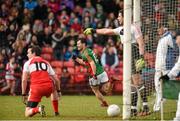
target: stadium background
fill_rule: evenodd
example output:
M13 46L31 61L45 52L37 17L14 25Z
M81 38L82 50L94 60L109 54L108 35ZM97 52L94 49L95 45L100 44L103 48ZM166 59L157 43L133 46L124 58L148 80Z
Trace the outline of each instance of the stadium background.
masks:
M16 83L15 94L21 94L21 77L22 67L23 63L27 60L26 52L29 45L37 45L41 46L42 50L42 57L49 61L52 65L62 82L62 89L63 93L72 93L76 94L87 93L91 93L90 89L88 85L87 76L87 70L78 64L73 62L71 58L74 45L75 42L79 36L83 36L82 33L84 28L91 27L96 28L107 27L111 28L118 27L118 22L116 18L118 11L119 10L123 9L123 2L107 0L89 0L85 1L75 0L38 0L40 1L32 0L9 0L5 1L1 1L0 4L1 8L0 13L0 55L0 69L1 81L0 86L1 88L6 85L6 81L4 79L5 75L5 71L6 65L11 57L14 56L16 59L17 68L15 69ZM112 54L108 55L111 57L118 56L118 62L114 60L107 60L111 65L116 63L112 68L106 65L105 67L109 75L117 75L122 81L122 47L119 43L119 41L116 36L94 36L88 35L86 39L87 39L88 47L92 48L98 55L100 60L103 52L108 47ZM122 86L118 81L115 87L114 92L122 93ZM9 94L9 92L6 92L2 94ZM109 58L103 58L104 61Z
M39 45L42 49L42 57L49 61L55 70L62 82L62 91L63 95L88 95L93 94L90 89L88 83L88 76L86 68L83 67L73 62L71 58L74 44L78 37L84 36L82 33L84 29L88 27L97 28L107 27L108 28L114 28L119 26L116 19L118 11L123 9L123 0L44 0L7 0L5 1L0 1L0 76L0 88L6 86L5 75L6 70L5 67L11 57L15 57L17 67L14 74L16 78L15 93L17 95L21 94L21 81L22 65L27 59L26 54L27 46L32 45ZM168 29L172 32L178 28L180 23L180 0L141 0L141 26L145 42L145 48L146 52L145 54L146 66L142 72L142 77L146 84L149 95L151 95L154 90L155 54L158 41L157 28L158 23L164 23ZM112 91L112 95L122 95L123 65L123 48L120 42L120 38L116 36L102 36L94 34L95 35L88 35L86 39L89 47L93 49L104 63L105 59L108 63L104 67L110 77L114 76L120 79L116 82ZM166 110L168 119L172 119L175 113L175 102L171 100L164 110ZM19 97L10 98L5 96L2 96L1 104L4 104L3 100L13 102L12 107L15 105L13 100ZM120 105L122 104L122 100L112 96L112 98L108 97L108 100ZM117 63L115 60L109 60L117 55L118 59L118 64L114 67L106 66ZM1 95L10 95L9 90L0 94ZM69 100L74 100L70 97L65 97L65 102ZM108 58L101 58L102 54L106 54ZM23 108L20 104L17 108ZM79 111L73 114L78 115ZM146 119L153 119L153 116L151 117ZM172 59L171 54L168 58ZM89 96L86 99L93 98ZM156 97L150 97L151 100ZM108 54L109 50L112 54ZM89 119L89 117L85 117L85 119ZM171 66L171 60L169 63ZM15 103L19 103L19 100ZM171 106L172 110L169 110ZM98 114L99 116L104 114ZM150 103L152 109L152 104ZM78 99L82 98L77 97Z
M97 28L107 27L108 28L114 28L119 26L116 19L118 11L123 9L123 0L88 0L84 1L76 0L38 0L40 1L32 0L8 0L0 2L1 7L0 14L0 71L1 79L0 84L1 88L6 85L6 81L4 79L6 64L13 55L16 59L17 69L15 69L16 82L16 86L15 90L16 94L20 94L20 85L22 67L23 63L27 60L26 53L27 46L36 44L42 46L42 56L51 63L62 82L62 88L63 92L78 94L90 92L90 89L87 82L87 70L81 66L73 62L71 58L74 44L78 37L82 35L83 30L88 27ZM157 26L159 22L164 22L171 31L176 30L180 21L179 0L166 0L162 1L158 0L153 1L149 0L141 2L142 17L141 15L142 30L146 46L145 58L147 65L142 76L147 83L147 87L153 90L154 66L155 54L158 37L157 36ZM122 64L122 55L123 51L120 42L120 38L113 36L88 35L86 38L87 39L88 47L92 48L103 62L109 62L103 66L110 76L117 76L121 82L123 77ZM122 93L122 84L118 81L114 87L113 93ZM113 59L108 58L113 57L118 56L118 62ZM102 54L106 54L107 58L101 58ZM110 54L106 51L111 51L111 54ZM107 65L113 65L111 67ZM66 73L67 70L69 74Z

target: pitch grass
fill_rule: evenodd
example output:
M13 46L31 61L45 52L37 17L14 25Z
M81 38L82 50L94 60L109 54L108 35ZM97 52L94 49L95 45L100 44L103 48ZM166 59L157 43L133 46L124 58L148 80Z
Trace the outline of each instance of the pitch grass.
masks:
M25 107L21 100L21 96L0 96L0 120L121 120L123 116L113 117L108 117L106 111L107 108L100 107L99 103L95 97L96 96L63 96L61 100L59 102L60 116L55 118L51 104L50 98L43 98L41 104L45 105L46 114L47 116L46 117L42 117L38 114L30 118L28 118L24 117L24 113ZM168 120L172 119L175 115L176 105L175 101L167 101L165 107L165 112L164 116L166 120ZM122 111L122 96L107 96L106 99L112 104L116 104L120 106L121 108L121 113ZM132 118L132 120L156 120L160 119L160 113L152 113L151 115L143 117L140 117Z

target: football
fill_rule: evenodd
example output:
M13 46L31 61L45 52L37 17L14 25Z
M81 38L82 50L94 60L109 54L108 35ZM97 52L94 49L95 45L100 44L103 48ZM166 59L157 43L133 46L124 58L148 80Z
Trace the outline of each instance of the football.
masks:
M109 117L115 117L120 115L120 109L118 105L114 104L110 105L109 105L107 109L107 113Z

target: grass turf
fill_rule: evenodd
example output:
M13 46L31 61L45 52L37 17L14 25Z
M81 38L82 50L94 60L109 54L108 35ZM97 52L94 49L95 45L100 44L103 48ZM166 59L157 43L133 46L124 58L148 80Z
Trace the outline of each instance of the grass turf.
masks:
M100 107L100 103L98 101L95 97L96 96L63 96L59 103L60 116L55 118L51 104L50 98L43 98L41 104L45 105L46 114L47 116L46 117L42 117L38 114L30 118L28 118L24 117L24 113L25 107L21 100L21 96L0 96L0 120L121 120L123 116L115 117L108 117L106 111L107 108ZM165 111L164 118L167 120L173 119L175 115L176 105L175 101L168 100L166 103L167 105L164 106ZM112 104L116 104L120 106L122 113L122 96L107 96L106 98L108 102ZM132 118L134 120L151 120L160 119L160 113L152 113L152 114L148 116Z

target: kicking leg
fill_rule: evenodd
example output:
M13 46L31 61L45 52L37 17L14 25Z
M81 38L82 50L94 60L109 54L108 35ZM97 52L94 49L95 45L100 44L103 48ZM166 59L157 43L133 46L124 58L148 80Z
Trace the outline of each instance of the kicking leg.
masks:
M91 88L97 98L97 99L101 101L101 106L103 107L107 107L108 105L104 98L104 97L100 91L99 88L99 86L91 86Z

